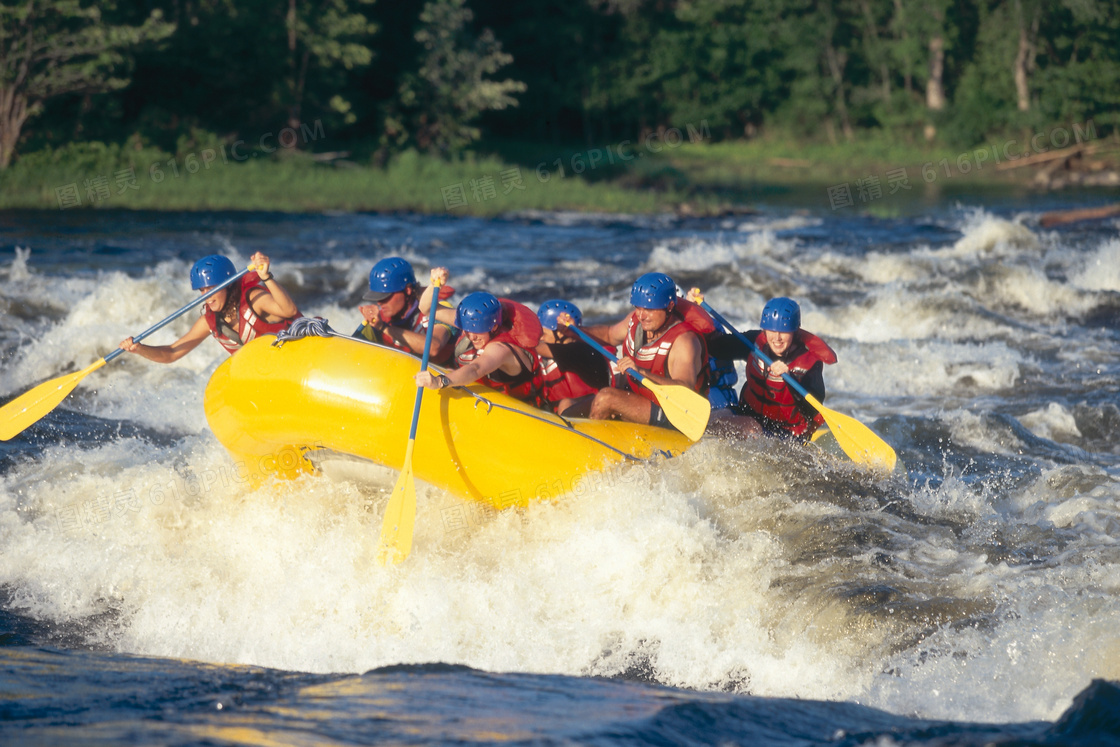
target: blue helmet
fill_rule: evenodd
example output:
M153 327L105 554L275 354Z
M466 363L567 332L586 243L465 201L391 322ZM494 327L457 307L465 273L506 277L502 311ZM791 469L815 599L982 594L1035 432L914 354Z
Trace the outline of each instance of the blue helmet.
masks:
M677 294L676 283L666 273L652 272L639 277L633 284L630 297L630 304L635 307L647 309L669 309L675 301Z
M479 291L469 294L459 304L456 311L455 326L467 332L479 334L492 332L499 324L502 318L502 307L498 298L491 293Z
M235 275L236 271L232 261L222 255L210 255L198 260L193 266L190 274L192 290L199 290L203 288L216 286Z
M575 325L579 326L582 322L582 315L580 309L575 305L567 301L558 299L551 299L540 305L538 312L538 318L544 328L554 331L558 330L558 317L565 312L571 316Z
M799 305L791 299L784 297L779 297L770 300L765 306L762 313L760 325L760 329L781 332L795 332L801 327L801 315Z
M410 263L401 257L389 257L379 261L372 267L369 277L369 290L362 297L364 301L377 302L383 301L394 293L402 291L416 284L414 272Z

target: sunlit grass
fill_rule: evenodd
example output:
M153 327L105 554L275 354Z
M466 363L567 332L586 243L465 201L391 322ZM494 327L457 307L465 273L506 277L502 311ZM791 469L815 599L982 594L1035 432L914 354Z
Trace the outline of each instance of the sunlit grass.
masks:
M503 155L468 154L451 161L409 151L394 157L383 167L340 161L322 164L306 153L232 151L220 144L195 146L190 153L175 155L151 148L83 143L28 155L0 174L0 208L66 209L263 210L294 212L349 211L404 211L485 216L528 210L646 213L680 210L696 214L713 213L747 203L769 188L813 189L817 199L824 201L824 185L857 184L873 178L884 194L903 175L911 187L926 188L953 185L1016 185L1026 173L997 172L991 159L979 165L976 150L959 152L868 137L840 145L797 142L776 136L721 143L685 141L651 150L638 140L607 163L606 148L502 150Z

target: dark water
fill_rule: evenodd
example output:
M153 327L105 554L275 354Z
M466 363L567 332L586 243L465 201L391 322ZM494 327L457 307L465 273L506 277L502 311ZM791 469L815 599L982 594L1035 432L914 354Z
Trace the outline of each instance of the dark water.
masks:
M704 290L710 303L743 328L753 325L766 298L787 294L801 301L805 326L831 342L841 361L826 372L830 407L869 424L895 448L906 470L886 479L867 475L841 458L768 444L705 440L678 459L591 481L580 494L518 512L484 513L422 485L414 555L401 568L381 568L372 554L393 471L339 458L318 477L251 489L231 479L231 460L206 427L200 399L208 376L225 354L210 342L171 367L123 357L88 377L58 409L0 449L0 744L702 743L707 744L1107 744L1120 742L1120 446L1120 223L1096 221L1043 232L1037 215L1078 201L988 199L915 207L895 218L772 206L755 215L711 219L543 214L484 220L412 216L66 212L0 214L0 399L89 364L191 300L186 271L203 254L224 253L238 263L263 250L303 310L350 330L371 263L389 253L449 268L460 295L480 287L530 303L566 296L592 321L621 318L633 277L654 268ZM186 329L186 318L155 338L166 343Z

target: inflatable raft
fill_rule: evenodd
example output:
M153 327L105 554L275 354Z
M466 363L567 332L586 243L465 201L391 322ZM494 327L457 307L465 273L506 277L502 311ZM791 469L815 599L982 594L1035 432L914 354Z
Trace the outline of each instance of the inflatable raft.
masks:
M314 470L306 457L309 450L319 448L345 453L396 469L402 467L414 407L419 359L397 350L339 336L301 338L273 347L274 336L254 340L216 369L205 391L205 413L213 433L250 475L289 477ZM500 508L556 497L579 487L585 476L625 462L681 454L692 442L674 430L612 421L567 420L533 407L481 385L424 392L413 458L414 477L464 498L487 503Z

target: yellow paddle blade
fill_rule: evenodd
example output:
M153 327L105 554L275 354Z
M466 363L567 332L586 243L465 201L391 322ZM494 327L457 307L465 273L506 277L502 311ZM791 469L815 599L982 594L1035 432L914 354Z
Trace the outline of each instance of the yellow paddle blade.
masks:
M680 385L659 385L646 378L642 382L657 398L669 422L692 441L697 441L704 435L711 413L711 406L707 397Z
M826 408L813 395L807 395L806 400L821 414L840 447L855 463L888 472L893 470L897 461L897 455L891 446L884 441L869 428L858 420Z
M386 508L384 515L378 555L378 561L383 565L400 563L407 558L411 550L417 504L412 466L414 439L410 439L407 445L404 465Z
M37 386L0 408L0 440L7 441L14 437L49 413L88 375L105 364L105 359L103 358L80 371L52 379Z

